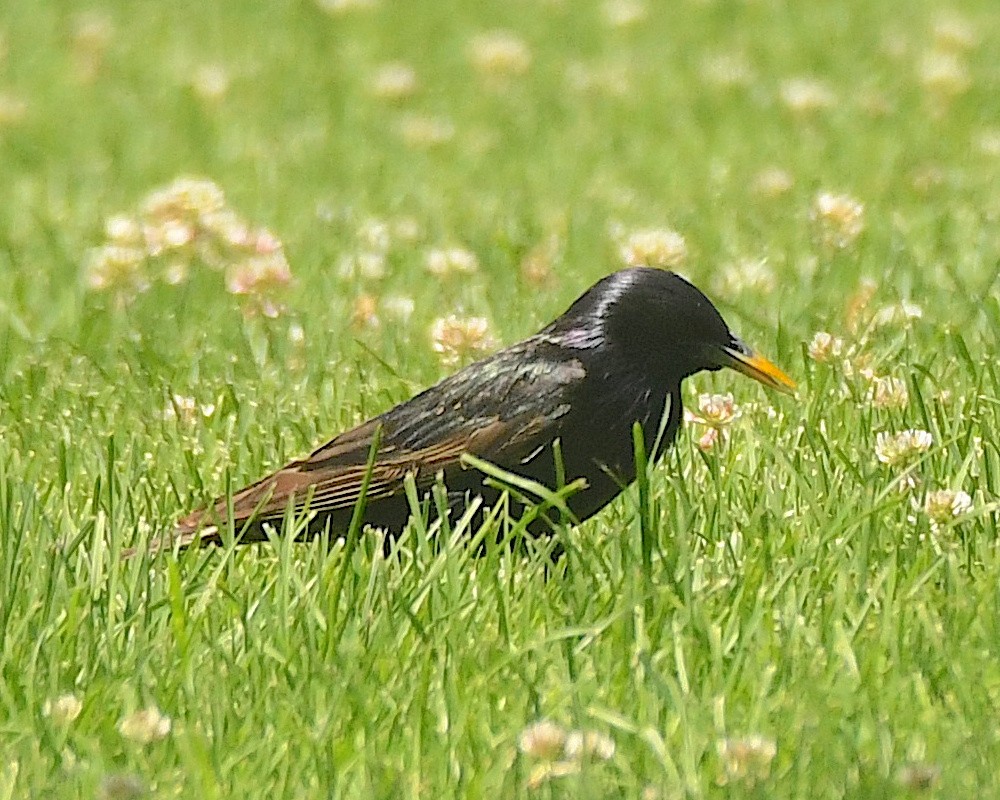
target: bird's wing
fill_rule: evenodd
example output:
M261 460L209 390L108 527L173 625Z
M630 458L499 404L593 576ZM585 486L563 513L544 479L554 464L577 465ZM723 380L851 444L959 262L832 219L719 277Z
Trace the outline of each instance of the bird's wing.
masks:
M302 460L294 461L264 479L180 521L176 532L183 535L209 524L220 524L228 518L230 507L236 525L249 519L272 519L282 517L288 508L325 513L352 508L360 498L375 437L380 441L368 481L367 499L372 500L402 493L406 475L412 474L419 488L430 486L441 472L446 483L462 467L461 458L466 453L514 470L523 458L559 435L561 420L570 411L573 393L587 373L580 361L541 355L552 346L529 340L459 372L386 413L336 437Z

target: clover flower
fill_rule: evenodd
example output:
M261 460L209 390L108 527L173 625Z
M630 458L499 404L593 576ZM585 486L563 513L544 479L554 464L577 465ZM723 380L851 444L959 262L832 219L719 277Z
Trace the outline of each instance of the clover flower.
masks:
M191 78L191 87L196 95L202 100L208 102L216 102L221 101L229 90L231 80L228 72L225 67L219 64L205 64L196 68Z
M469 274L478 271L479 264L475 253L460 247L451 247L447 248L436 248L427 252L425 259L425 268L431 274L440 277L445 277L456 273Z
M919 78L924 87L933 95L939 99L947 100L965 93L971 87L971 79L967 66L958 54L951 52L932 50L923 57L919 65Z
M498 30L474 36L468 47L468 56L475 69L485 76L496 78L522 75L530 68L532 57L530 49L523 39L510 31Z
M585 761L605 761L612 758L616 749L614 740L604 734L590 730L567 731L556 723L549 720L540 720L525 728L518 738L518 748L528 758L537 762L529 776L528 787L534 788L551 779L578 773Z
M521 752L532 758L549 761L555 760L562 755L567 739L567 731L551 720L543 719L529 725L521 733L518 739L518 746Z
M910 463L922 454L928 451L934 442L931 434L925 430L911 429L895 434L881 432L877 434L875 451L877 459L882 463L891 466L902 466Z
M732 393L720 394L713 394L703 393L698 396L698 406L700 417L695 418L698 423L717 428L724 428L731 424L740 414L740 409L735 403Z
M685 239L680 233L669 229L648 229L636 231L630 234L620 248L622 260L630 267L643 266L666 268L675 268L681 266L687 259L687 247Z
M370 82L370 91L377 98L390 101L401 101L415 94L418 88L418 82L416 72L413 67L404 62L391 62L381 65L375 72Z
M941 769L938 765L921 762L915 762L904 765L897 773L896 780L898 785L911 793L928 792L937 784L940 778Z
M774 166L763 169L755 175L751 183L751 189L757 195L766 199L774 199L788 193L794 185L794 177L786 170Z
M828 85L816 79L807 77L787 79L780 87L780 99L789 110L798 113L809 113L829 109L836 105L837 97Z
M170 718L162 714L156 706L152 705L127 715L119 722L118 729L123 737L139 744L145 745L164 738L170 733L172 723Z
M614 740L602 733L590 730L575 730L570 732L566 738L565 747L565 757L570 760L581 760L585 759L608 760L612 758L616 750L616 746Z
M707 452L712 449L718 444L728 440L729 433L728 428L740 415L741 411L735 403L732 393L722 394L701 393L698 398L698 414L685 410L684 417L686 421L695 424L704 426L708 429L698 439L697 444L700 449Z
M926 495L923 508L924 512L930 520L932 527L936 528L943 524L950 522L968 513L972 508L972 499L968 493L958 490L943 489L929 492Z
M777 281L774 271L765 259L744 259L736 263L725 266L715 282L715 288L719 294L730 297L735 297L746 292L757 292L765 295L774 291Z
M808 354L811 359L818 362L826 362L840 357L844 347L844 342L842 338L834 336L828 332L824 331L820 331L815 333L808 346Z
M401 119L398 125L398 131L405 144L412 148L425 149L443 144L454 138L456 132L454 124L447 118L430 116L419 114L408 114Z
M65 726L79 718L83 705L81 700L71 693L66 693L44 703L42 710L43 716L50 718L56 725Z
M879 327L894 325L902 325L906 326L923 317L923 308L917 304L907 301L901 302L885 306L879 309L872 318L872 326Z
M179 178L169 185L152 191L143 199L136 214L121 214L110 217L105 224L105 243L91 250L84 266L84 280L91 290L113 293L120 306L148 289L156 279L171 286L187 281L193 268L201 266L225 273L225 290L242 298L245 314L261 313L276 317L282 307L276 296L291 280L291 271L280 240L266 228L254 228L226 204L224 193L214 182L200 178Z
M775 740L756 734L739 738L728 738L717 741L717 751L721 762L722 770L717 783L724 785L737 782L752 786L769 777L772 763L777 753L777 746Z
M844 249L853 244L864 230L864 205L848 195L822 192L815 197L811 211L811 217L816 226L818 237L822 245L832 249Z
M455 315L451 315L434 321L431 330L432 349L438 354L445 365L452 366L490 351L497 345L496 339L490 333L488 320L484 317L459 317Z
M106 53L115 33L112 19L104 13L95 11L84 11L73 17L69 43L74 75L82 83L92 83L101 71Z
M901 378L891 377L877 377L873 378L870 394L873 405L878 408L893 408L897 409L904 408L908 405L909 399L907 385Z
M648 11L644 3L639 0L605 0L602 6L602 13L608 25L615 28L623 28L632 26L643 21L647 17Z

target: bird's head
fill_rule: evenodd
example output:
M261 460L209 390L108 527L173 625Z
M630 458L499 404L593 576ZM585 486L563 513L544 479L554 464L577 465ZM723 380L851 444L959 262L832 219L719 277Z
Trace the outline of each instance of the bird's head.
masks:
M667 382L675 383L698 371L732 368L772 388L787 393L794 392L795 384L781 369L754 351L732 332L718 311L702 292L685 279L669 271L649 268L631 268L614 273L596 284L575 302L550 328L555 333L565 333L570 340L575 332L582 343L585 331L592 336L594 346L599 343L621 358L637 359L646 371Z

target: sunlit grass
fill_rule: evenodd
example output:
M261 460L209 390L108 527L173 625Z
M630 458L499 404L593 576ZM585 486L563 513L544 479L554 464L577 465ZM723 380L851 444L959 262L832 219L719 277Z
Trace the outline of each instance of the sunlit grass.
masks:
M393 3L389 0L159 5L108 2L79 12L38 0L12 0L0 15L0 776L0 797L518 797L986 797L997 791L1000 756L996 498L1000 487L1000 380L996 360L1000 132L996 87L1000 45L994 7L985 1L809 4L694 2ZM443 533L419 518L393 548L372 531L348 542L278 542L121 560L121 550L163 532L176 517L410 396L485 348L533 333L599 277L632 261L679 269L711 295L735 330L800 381L799 399L776 397L732 372L695 377L684 396L693 419L661 463L600 516L551 540L520 542L517 524L499 510L482 531L460 519ZM160 252L108 220L141 217L150 194L187 175L212 181L244 229L213 227L235 249L207 258L200 239ZM139 252L94 262L114 231ZM240 260L275 253L287 258L288 276Z

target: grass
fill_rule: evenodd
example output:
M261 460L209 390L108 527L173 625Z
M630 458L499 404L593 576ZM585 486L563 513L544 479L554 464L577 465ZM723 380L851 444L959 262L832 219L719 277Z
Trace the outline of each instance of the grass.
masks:
M990 796L1000 790L1000 681L996 504L1000 483L997 265L1000 261L996 11L987 0L808 3L646 2L644 19L616 27L607 16L627 3L391 3L330 13L312 2L92 4L84 16L48 0L9 0L0 14L0 526L0 797L804 797ZM713 296L734 328L801 381L799 401L776 397L732 373L693 378L690 392L732 391L743 412L724 443L702 453L695 424L633 490L595 519L559 535L568 555L554 571L544 541L524 555L491 545L475 558L462 523L435 541L418 521L400 551L386 558L377 533L363 533L353 547L274 543L123 562L117 554L214 494L237 487L446 374L426 335L434 318L452 312L484 315L505 344L536 330L593 281L621 265L618 232L672 227L688 242L683 271ZM278 318L246 317L216 272L199 268L179 287L158 282L126 304L87 288L82 268L106 221L180 175L205 175L224 189L229 206L279 235L295 276ZM517 746L522 730L541 719L610 736L616 752L557 778ZM864 203L865 231L845 248L827 247L810 212L819 191L842 192ZM393 240L381 279L342 275L341 258L363 251L367 219L415 222L415 241ZM531 53L519 74L484 74L471 64L477 34L509 29ZM876 460L877 433L927 429L934 445L907 471ZM476 253L479 271L437 280L423 269L427 249L450 244ZM931 489L968 491L970 513L933 529L921 503ZM414 93L390 101L370 88L380 64L408 63L419 80ZM144 744L118 730L123 718L152 705L171 721L169 734ZM867 369L905 382L908 400L900 408L877 405ZM844 338L845 355L821 364L806 354L815 330ZM820 107L796 110L788 80L820 80ZM217 98L195 77L204 65L220 65L230 84ZM360 295L375 297L378 328L351 322ZM775 745L775 756L722 753L757 736ZM923 309L919 320L877 313L906 300ZM521 266L530 253L552 276L541 287ZM385 298L412 298L412 317L392 317ZM783 169L791 185L760 187L767 168ZM445 141L427 145L428 120L444 121ZM50 704L68 693L81 702L78 716ZM769 279L749 282L747 264L762 260Z

